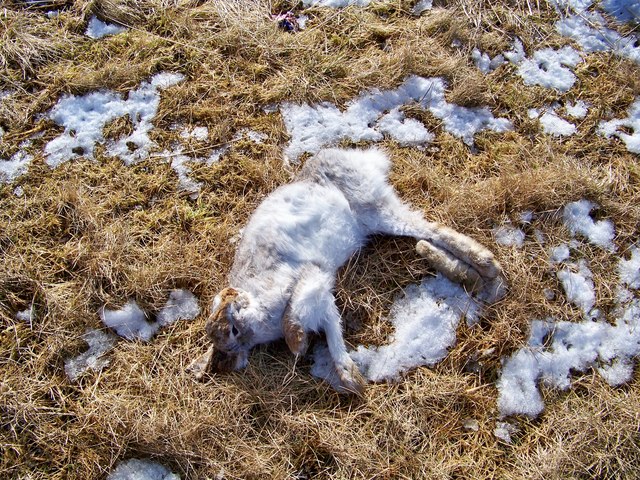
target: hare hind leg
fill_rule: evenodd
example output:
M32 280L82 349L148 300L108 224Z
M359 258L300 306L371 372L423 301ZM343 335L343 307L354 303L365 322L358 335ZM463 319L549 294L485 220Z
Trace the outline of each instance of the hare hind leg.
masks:
M421 213L413 210L404 203L392 192L377 209L376 232L393 235L410 236L420 240L425 240L431 243L430 247L419 248L419 252L428 259L440 260L433 265L445 274L451 269L464 270L462 262L477 272L483 280L491 280L501 276L502 269L492 253L485 247L473 239L448 227L435 223L426 221ZM460 275L452 272L453 278ZM473 271L467 276L474 277ZM435 254L438 250L442 252Z

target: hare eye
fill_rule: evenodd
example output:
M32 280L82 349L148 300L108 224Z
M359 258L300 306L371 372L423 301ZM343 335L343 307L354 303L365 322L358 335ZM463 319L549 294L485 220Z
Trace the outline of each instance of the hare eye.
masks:
M233 325L231 331L234 336L237 336L239 333L238 329L234 326Z

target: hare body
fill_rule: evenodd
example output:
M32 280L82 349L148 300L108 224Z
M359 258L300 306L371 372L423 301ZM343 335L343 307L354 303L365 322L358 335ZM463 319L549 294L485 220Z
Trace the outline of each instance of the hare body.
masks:
M443 273L473 289L483 291L488 300L500 295L501 268L488 250L472 239L450 229L428 221L401 201L388 181L389 159L379 150L348 150L330 149L321 152L307 161L294 182L277 189L262 202L251 217L243 233L228 280L229 286L216 297L206 330L215 348L234 358L226 363L232 370L246 366L249 351L253 346L283 338L295 354L302 354L306 348L306 333L324 331L337 372L346 390L360 392L364 382L348 353L342 337L341 319L332 294L338 269L374 234L411 236L419 240L418 251Z

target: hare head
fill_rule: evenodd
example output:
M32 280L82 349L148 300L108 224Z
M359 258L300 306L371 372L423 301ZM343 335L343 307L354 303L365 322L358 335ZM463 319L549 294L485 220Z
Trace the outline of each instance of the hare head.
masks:
M206 324L206 332L216 351L218 356L223 355L225 360L219 359L218 364L226 366L226 368L220 368L227 371L242 368L246 366L248 350L254 345L254 332L251 326L252 322L256 317L256 310L253 306L249 294L238 289L230 288L224 288L215 298L213 303L212 312Z

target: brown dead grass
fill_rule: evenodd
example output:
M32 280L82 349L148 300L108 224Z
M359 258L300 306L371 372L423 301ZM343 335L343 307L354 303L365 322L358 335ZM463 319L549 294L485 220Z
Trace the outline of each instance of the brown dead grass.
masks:
M523 86L510 65L481 77L468 56L475 46L494 55L508 48L516 34L528 50L567 44L552 29L555 13L542 2L442 1L419 18L408 15L413 1L378 2L365 9L308 9L309 27L296 35L277 30L268 15L293 7L291 1L241 2L75 0L53 21L14 1L0 15L1 79L14 93L0 101L0 123L6 131L0 151L5 159L34 133L43 132L30 149L37 155L27 174L11 185L0 185L0 476L8 478L104 478L121 459L154 457L186 478L633 478L640 469L638 380L614 390L591 372L579 377L569 392L544 391L547 410L538 420L512 419L519 429L512 446L502 443L492 434L498 417L495 384L501 360L525 343L530 319L548 317L579 320L579 313L565 301L547 258L549 247L570 239L557 214L566 202L587 197L602 205L598 214L615 220L620 252L636 242L640 223L638 159L617 142L594 135L599 119L622 114L639 91L637 66L606 55L591 55L577 70L580 85L565 96ZM438 136L425 152L384 143L394 162L392 181L404 198L431 218L453 226L490 246L503 264L510 288L507 298L490 307L478 327L459 327L457 343L442 363L408 373L397 383L369 385L362 400L341 396L309 375L310 359L293 360L283 343L257 348L247 370L197 384L184 369L205 347L203 328L209 302L223 285L234 255L233 239L263 197L291 178L297 167L283 165L281 152L288 139L280 116L262 111L270 103L330 101L342 105L367 88L394 88L409 74L444 77L449 84L448 99L466 105L487 105L515 122L514 133L477 135L475 153L441 129L436 119L409 106L406 113L424 121ZM199 199L191 200L178 190L175 172L155 156L130 168L98 151L96 160L72 161L50 171L40 151L58 130L39 118L64 93L80 94L104 87L126 94L152 74L162 70L180 71L188 80L164 92L152 135L162 149L180 140L172 125L207 125L209 141L184 144L190 154L207 155L218 145L230 147L221 163L193 166L193 177L204 184ZM384 319L395 297L407 285L431 274L406 239L376 238L341 271L336 294L350 344L383 344L392 329ZM151 343L119 341L107 368L70 384L63 371L64 359L84 349L81 336L87 328L101 328L98 312L103 305L118 307L131 297L151 312L163 305L171 288L189 288L199 297L204 313L193 322L180 322L163 330ZM573 138L562 141L544 136L527 115L527 108L576 97L594 105ZM536 213L523 249L496 246L490 229L526 210ZM600 305L610 307L617 282L613 257L592 247L590 255ZM91 15L130 27L129 32L95 42L81 36ZM268 134L264 145L233 139L243 127ZM124 119L106 126L105 135L116 139L131 127ZM30 325L15 319L15 313L34 305L35 317ZM545 244L532 239L536 228L545 233ZM463 428L469 418L478 421L478 431ZM551 301L542 294L545 288L557 293ZM24 195L12 194L18 184Z

